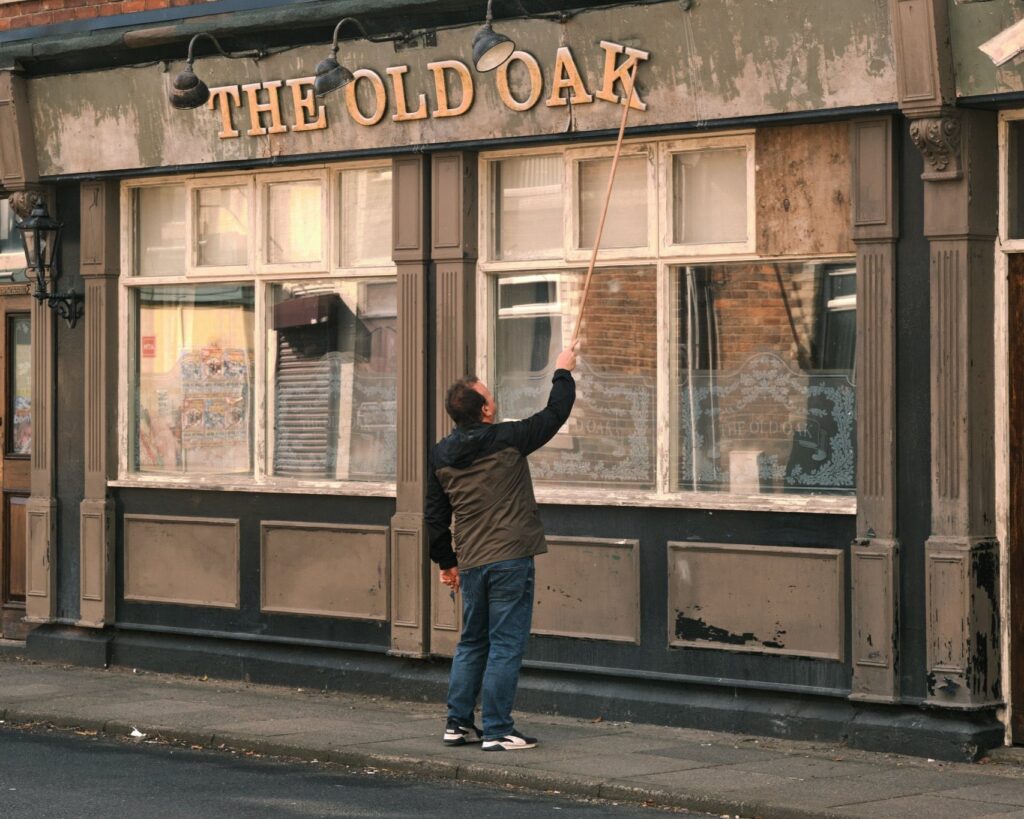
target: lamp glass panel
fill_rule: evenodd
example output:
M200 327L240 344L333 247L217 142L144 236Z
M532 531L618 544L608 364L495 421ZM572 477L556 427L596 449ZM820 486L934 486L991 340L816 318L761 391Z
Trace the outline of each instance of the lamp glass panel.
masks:
M626 156L619 159L600 246L606 248L646 247L648 243L648 211L647 156ZM612 161L611 157L581 161L578 165L579 231L577 248L593 249L604 203Z
M186 260L186 195L184 185L162 186L138 188L133 193L135 213L134 264L135 274L141 276L176 276L185 274Z
M673 193L673 244L709 244L743 242L747 240L747 153L746 148L686 151L672 155Z
M197 237L196 260L200 267L244 266L248 259L249 213L249 188L245 186L224 186L199 189L196 193L197 217Z
M265 262L273 264L315 262L322 260L322 231L323 217L322 184L318 179L267 184L266 189L266 233Z
M392 171L390 167L345 170L340 175L340 209L341 267L379 267L392 265Z
M39 264L38 235L36 231L32 230L24 230L21 234L27 267L34 271L38 268Z
M397 446L397 286L393 277L376 277L368 279L347 278L330 281L299 281L274 285L271 291L271 311L267 342L268 377L267 394L268 464L271 474L281 477L316 480L394 481Z
M492 189L494 193L492 250L495 258L506 260L523 260L561 257L563 244L563 160L561 155L538 155L504 159L492 163Z

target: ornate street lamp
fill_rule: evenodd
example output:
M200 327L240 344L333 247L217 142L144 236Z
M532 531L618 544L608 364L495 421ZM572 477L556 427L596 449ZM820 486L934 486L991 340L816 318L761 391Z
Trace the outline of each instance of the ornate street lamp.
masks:
M83 298L72 290L67 293L48 292L48 284L56 281L59 275L57 263L62 224L48 215L45 203L41 199L37 199L29 216L17 222L16 227L21 233L26 262L26 273L35 278L36 289L33 295L40 302L46 301L49 307L65 320L70 328L74 328L84 309Z

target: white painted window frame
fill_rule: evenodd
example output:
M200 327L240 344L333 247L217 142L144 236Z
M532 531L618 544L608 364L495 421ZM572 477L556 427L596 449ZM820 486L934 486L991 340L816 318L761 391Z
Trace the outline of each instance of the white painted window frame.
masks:
M344 265L342 232L343 228L342 200L341 195L342 176L347 172L371 169L391 169L391 163L377 160L351 161L330 170L329 185L330 237L329 259L331 260L331 271L337 275L394 275L395 269L393 264L384 265L364 264Z
M333 223L330 218L329 193L328 189L329 177L325 167L320 169L260 174L255 177L257 222L259 228L257 244L258 250L255 269L260 274L276 274L308 273L326 270L329 256L330 234ZM314 181L320 184L320 212L329 216L321 225L321 238L319 258L313 261L271 263L269 259L270 251L269 220L271 215L269 202L270 186L277 184Z
M267 342L270 319L270 286L306 279L323 280L394 278L398 274L396 265L343 268L332 263L341 257L335 250L341 238L336 219L340 189L340 172L354 168L391 167L391 160L379 160L313 165L282 173L278 170L166 176L123 181L121 188L121 238L119 291L118 442L118 477L107 484L117 487L141 487L250 492L395 497L396 482L377 482L283 478L268 474L267 419L269 364ZM231 283L254 286L253 472L244 476L148 475L130 471L132 451L129 388L138 346L132 317L134 292L141 287L168 285L186 286ZM322 176L325 195L322 259L316 268L306 263L277 265L259 264L265 239L265 221L259 216L258 187L265 182L285 178L307 178ZM184 184L186 191L186 264L181 276L137 276L134 269L134 192L140 188ZM233 184L247 184L250 190L248 266L216 267L194 265L195 191L203 188L227 186Z
M840 496L796 495L749 495L672 490L671 311L673 271L680 266L708 263L729 263L765 260L756 254L756 163L754 155L755 133L749 130L722 135L625 141L625 147L645 143L658 158L656 180L647 215L655 219L648 255L634 254L607 256L600 251L595 267L601 269L628 267L653 267L656 272L657 299L656 482L653 491L618 489L613 486L593 488L539 484L534 488L539 502L551 504L702 509L850 515L856 513L856 495ZM714 246L666 245L661 241L670 207L671 187L665 187L663 167L680 145L693 146L748 144L748 180L748 240L740 250L732 242L725 248ZM476 372L493 382L495 334L490 331L490 321L497 308L497 280L499 276L575 273L586 269L589 250L570 258L568 250L576 226L567 224L564 239L565 253L562 259L495 260L490 240L494 216L491 162L506 158L563 152L567 155L563 198L573 204L578 198L570 172L570 156L596 155L596 150L613 150L611 144L581 149L563 146L484 152L479 156L478 191L480 205L478 242L481 252L477 267L476 293L477 337ZM770 259L784 261L856 263L850 254L807 254ZM657 191L670 191L664 198Z

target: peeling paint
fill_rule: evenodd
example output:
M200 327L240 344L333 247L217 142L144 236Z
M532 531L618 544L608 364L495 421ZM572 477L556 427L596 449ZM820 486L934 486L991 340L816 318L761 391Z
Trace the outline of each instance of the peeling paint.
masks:
M676 638L685 641L721 643L731 645L741 645L758 644L771 648L786 648L781 638L786 632L780 629L769 640L760 640L753 632L734 633L722 628L707 624L703 619L689 617L683 612L677 612L675 634Z

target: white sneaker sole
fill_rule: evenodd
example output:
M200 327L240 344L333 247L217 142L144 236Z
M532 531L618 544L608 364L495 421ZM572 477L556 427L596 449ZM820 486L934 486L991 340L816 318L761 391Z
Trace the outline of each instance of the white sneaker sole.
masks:
M482 750L491 752L498 751L508 751L532 749L537 747L537 743L490 741L484 741Z

